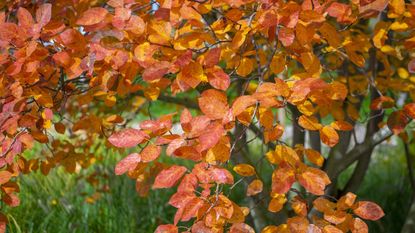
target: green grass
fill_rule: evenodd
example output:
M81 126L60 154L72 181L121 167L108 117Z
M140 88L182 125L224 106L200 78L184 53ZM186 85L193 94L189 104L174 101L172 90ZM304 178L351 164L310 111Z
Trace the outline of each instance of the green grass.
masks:
M35 232L120 232L153 232L157 224L171 222L175 209L167 205L171 190L151 191L149 198L140 198L135 191L135 182L126 176L115 176L112 171L113 165L99 165L76 174L68 174L61 168L53 170L46 178L39 172L20 177L21 195L21 206L7 210L10 223L8 227L9 232ZM108 178L101 178L100 186L108 184L109 192L100 192L100 197L95 203L91 204L86 201L97 190L83 178L78 178L99 170L108 174Z

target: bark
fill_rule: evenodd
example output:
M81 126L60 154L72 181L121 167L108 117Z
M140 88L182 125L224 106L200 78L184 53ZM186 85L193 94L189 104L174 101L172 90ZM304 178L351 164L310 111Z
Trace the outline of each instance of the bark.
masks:
M364 154L368 152L368 151L389 138L393 135L389 130L385 131L379 131L370 138L362 143L357 145L343 156L340 151L334 150L332 155L333 159L324 168L324 169L330 178L333 179L337 178L339 174L343 171Z
M347 183L342 193L343 194L350 192L356 192L362 183L369 167L374 147L370 147L358 160L358 162L351 177ZM375 86L375 79L377 75L377 67L376 48L372 47L369 52L370 56L369 64L369 68L371 72L370 81L371 79L370 97L371 103L380 96L379 92ZM373 136L379 129L378 125L382 120L384 115L382 110L371 110L370 113L366 131L365 140L367 140Z
M321 153L321 146L320 135L319 131L309 131L309 139L311 148Z
M357 165L351 177L348 181L345 187L341 193L340 196L341 196L347 193L347 192L351 192L355 193L358 189L362 183L369 167L370 162L371 160L371 156L374 148L370 148L367 153L362 156L358 161Z
M296 107L290 104L288 106L292 114L292 126L293 134L292 132L293 138L292 147L293 145L293 147L298 144L303 144L304 146L305 140L305 131L298 123L298 118L299 118L301 114L300 113Z

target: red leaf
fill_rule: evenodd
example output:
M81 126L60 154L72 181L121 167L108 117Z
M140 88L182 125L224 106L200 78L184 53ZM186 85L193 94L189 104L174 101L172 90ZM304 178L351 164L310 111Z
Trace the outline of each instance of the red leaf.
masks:
M228 74L223 71L220 67L214 67L207 73L207 77L210 85L215 88L223 91L227 90L230 84L230 78Z
M196 188L198 183L197 178L193 173L188 173L190 174L186 174L178 186L177 192L189 192L193 193L194 192Z
M48 3L41 5L36 12L36 20L42 27L49 23L49 22L51 19L52 4Z
M161 61L161 62L155 64L145 69L145 70L142 75L144 81L150 82L156 80L160 79L166 74L167 74L171 65L170 63L165 61Z
M211 67L215 65L219 62L221 50L220 48L213 48L206 53L205 58L203 62L204 66L207 67Z
M182 112L180 117L180 121L182 129L187 132L191 130L191 124L192 116L190 112L186 107Z
M359 218L354 218L350 223L350 229L352 233L367 233L369 232L367 224L362 220Z
M203 206L204 202L203 200L197 197L196 197L188 201L184 207L183 214L181 218L182 221L187 221L196 216L197 213L199 209Z
M132 153L123 159L119 162L117 164L115 168L115 174L117 175L121 175L128 171L133 170L141 160L141 158L139 154L137 153Z
M232 175L228 170L219 168L216 168L211 171L211 175L214 181L219 184L232 184L234 183L234 179Z
M27 9L20 7L17 12L18 24L18 25L26 28L31 27L33 26L34 22L33 18L31 14Z
M381 207L376 204L372 202L366 201L361 201L357 203L357 207L354 208L353 212L360 217L364 219L375 221L383 217L384 215L384 213Z
M121 131L115 133L108 138L109 142L113 145L120 148L128 148L133 147L141 143L144 139L148 138L148 135L143 132L139 130L130 128L131 129L125 129Z
M169 201L169 204L174 207L179 209L185 207L189 201L194 199L197 196L192 192L180 192L178 191L172 195Z
M291 167L287 166L288 167L280 167L273 172L272 177L272 193L283 194L287 193L290 188L295 181L295 175L294 171Z
M294 41L295 37L294 30L290 28L286 28L284 27L280 29L278 34L278 38L285 47L290 46Z
M105 18L108 13L108 12L105 8L97 7L93 7L82 13L81 17L76 21L76 24L86 26L93 25L102 22Z
M183 166L173 165L173 166L160 172L155 179L154 186L153 184L153 189L164 188L169 188L175 185L180 178L184 175L187 170L187 168Z
M217 144L222 136L224 132L223 126L219 124L211 124L199 138L200 143L199 152L204 151L211 148Z

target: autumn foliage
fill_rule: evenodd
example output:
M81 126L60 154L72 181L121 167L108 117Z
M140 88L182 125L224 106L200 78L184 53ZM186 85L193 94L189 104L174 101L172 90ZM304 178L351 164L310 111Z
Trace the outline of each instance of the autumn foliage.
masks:
M135 180L138 194L144 197L153 189L175 188L168 204L178 209L173 220L157 227L156 232L316 232L332 233L341 232L368 233L367 220L376 221L385 215L376 203L361 200L354 194L362 179L358 172L342 190L335 186L340 173L356 162L364 167L374 148L394 135L409 143L413 140L413 129L408 127L415 114L415 5L403 0L354 0L350 1L314 0L150 0L36 0L0 1L0 170L1 202L12 207L20 205L18 177L39 170L46 176L52 168L63 167L71 173L98 163L103 155L94 152L97 147L118 150L124 155L115 166L115 175L125 175ZM243 186L248 201L242 204L230 199L229 193L236 186ZM168 103L171 114L154 116L151 106ZM43 155L27 159L22 152L32 149L35 144L41 144ZM0 233L6 230L7 216L0 214ZM260 155L250 147L253 142L260 143L263 150ZM162 157L174 157L178 164L165 164ZM148 118L136 122L136 116L143 112ZM270 173L261 172L264 167L272 168Z

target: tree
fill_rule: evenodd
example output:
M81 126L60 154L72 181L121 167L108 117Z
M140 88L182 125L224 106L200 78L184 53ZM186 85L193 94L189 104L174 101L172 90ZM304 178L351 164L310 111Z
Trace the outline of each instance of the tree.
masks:
M363 219L376 221L385 214L374 202L357 201L354 194L363 180L375 147L395 134L408 145L414 142L414 131L410 124L415 115L415 66L415 4L401 0L322 1L224 0L148 0L22 1L12 0L0 2L0 124L1 134L0 179L2 203L13 207L19 205L17 177L39 170L46 175L55 167L62 166L69 172L92 165L100 155L93 153L99 147L132 152L116 163L115 175L126 174L136 181L138 194L145 196L151 189L178 188L168 203L178 210L171 224L160 225L155 232L224 232L320 232L369 232ZM245 186L247 199L247 207L235 202L227 195L237 186ZM343 190L336 186L336 178L353 163L357 163L352 176ZM44 154L39 158L28 159L21 153L32 148L35 143L42 144ZM150 107L167 103L177 110L155 118ZM180 161L193 161L187 165L162 163L159 157L173 157ZM148 118L133 126L137 113L147 112ZM253 142L259 142L264 150L260 155L250 147ZM0 231L5 232L7 218L2 213Z

